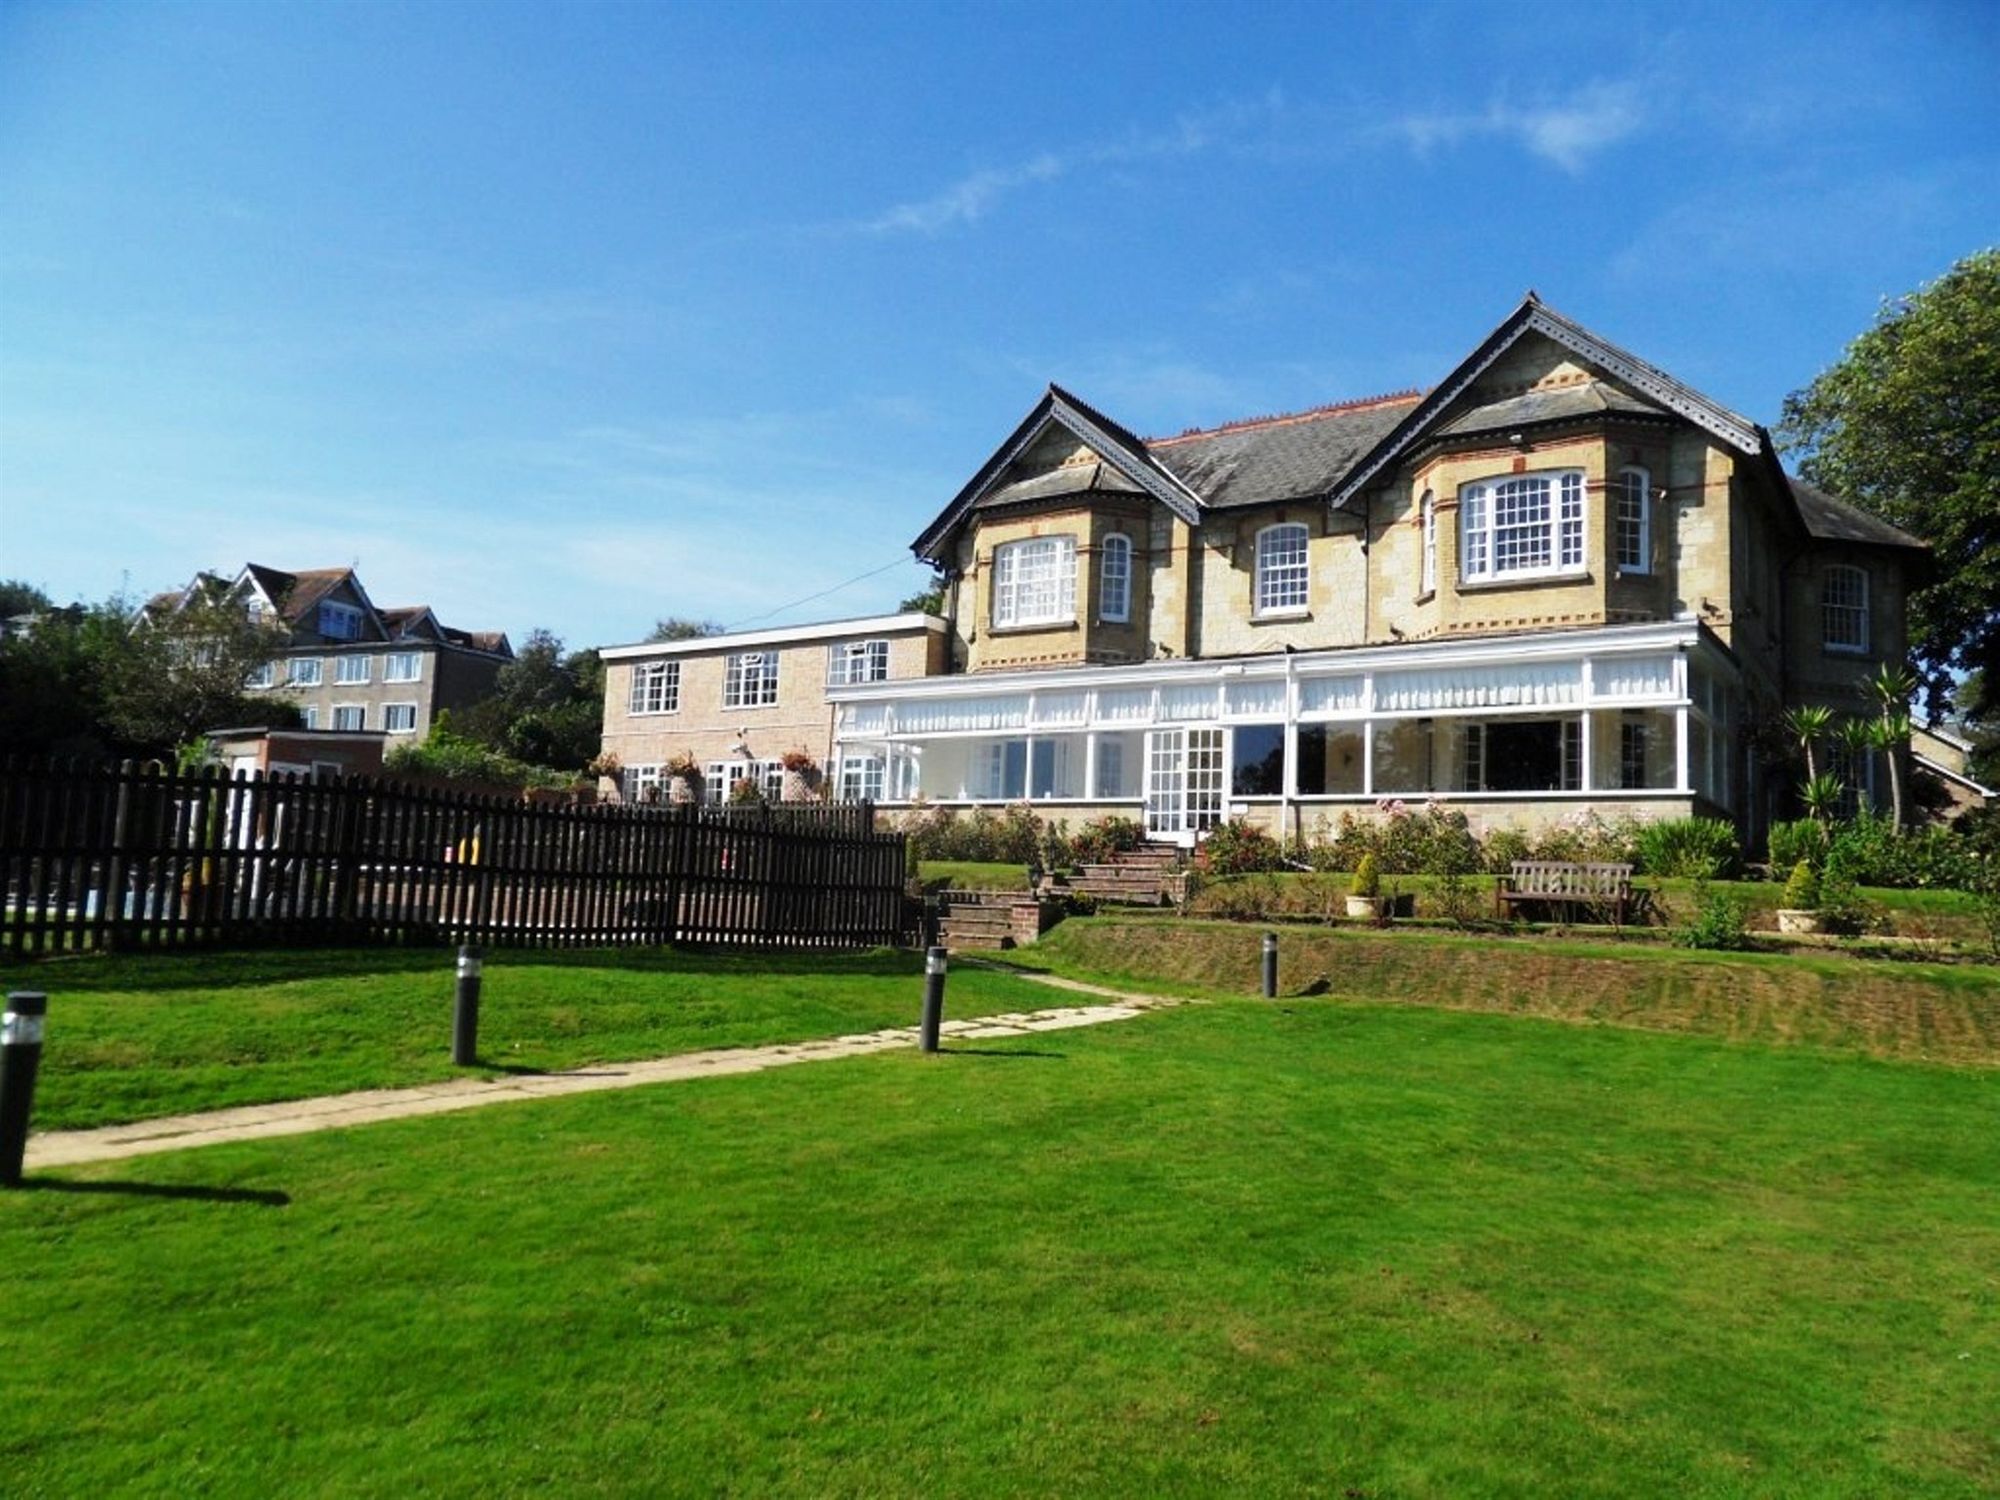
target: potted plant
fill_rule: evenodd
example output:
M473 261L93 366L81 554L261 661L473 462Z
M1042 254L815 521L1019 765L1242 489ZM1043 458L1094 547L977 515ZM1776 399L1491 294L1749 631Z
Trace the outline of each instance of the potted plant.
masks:
M677 806L693 805L701 800L704 784L700 766L691 752L684 751L669 760L663 769L668 801Z
M1363 854L1356 867L1346 899L1346 913L1348 917L1376 921L1380 921L1382 901L1379 866L1374 853Z
M820 768L809 752L801 747L784 753L781 758L782 774L779 799L786 804L816 800L821 778Z
M1822 930L1820 878L1809 862L1800 859L1795 865L1786 883L1777 916L1780 933L1793 935L1815 934Z

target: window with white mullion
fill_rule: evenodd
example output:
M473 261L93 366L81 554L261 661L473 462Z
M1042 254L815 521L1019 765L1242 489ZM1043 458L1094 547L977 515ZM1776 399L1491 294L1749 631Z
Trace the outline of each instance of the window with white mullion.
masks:
M1111 534L1104 539L1101 552L1100 619L1109 622L1127 622L1130 616L1132 568L1132 544L1130 538L1122 534Z
M1618 567L1627 573L1644 574L1651 572L1650 541L1651 488L1649 471L1635 466L1622 469L1616 484L1614 497Z
M1075 538L1070 536L1032 538L995 547L992 614L994 627L1065 623L1075 619Z
M866 684L888 679L889 642L885 639L837 643L829 648L829 685L838 686Z
M673 713L678 711L680 661L637 664L633 669L628 707L630 713L636 715Z
M1304 611L1309 606L1310 589L1309 542L1307 528L1302 524L1286 523L1265 528L1257 534L1254 609L1258 615Z
M1869 649L1868 577L1862 569L1845 565L1833 565L1825 570L1822 589L1823 647L1832 651L1864 653Z
M776 652L752 652L733 653L726 658L724 708L736 708L770 706L778 703L778 656Z
M1427 596L1435 591L1436 581L1437 532L1435 498L1432 491L1426 489L1420 503L1421 529L1421 570L1420 593Z
M1470 581L1581 570L1584 565L1585 483L1580 469L1512 476L1465 485L1460 492L1461 555L1463 576Z

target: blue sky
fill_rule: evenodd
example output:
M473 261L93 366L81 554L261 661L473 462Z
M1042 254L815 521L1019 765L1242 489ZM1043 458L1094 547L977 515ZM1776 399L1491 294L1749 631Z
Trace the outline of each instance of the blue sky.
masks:
M634 640L665 613L765 624L882 610L923 583L906 545L1054 379L1148 435L1435 382L1533 287L1555 306L1762 422L1869 323L1882 297L1916 287L2000 233L2000 5L1760 6L926 5L14 4L0 7L0 569L67 599L170 586L200 567L357 565L379 604L426 603L465 627L554 627L576 646Z

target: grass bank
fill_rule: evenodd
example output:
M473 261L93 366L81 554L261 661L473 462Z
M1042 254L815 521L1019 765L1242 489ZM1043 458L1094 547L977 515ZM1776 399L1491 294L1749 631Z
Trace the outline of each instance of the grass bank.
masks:
M1497 1012L1770 1042L1805 1044L1878 1056L1989 1066L2000 1065L2000 967L1857 960L1847 956L1701 953L1636 942L1562 940L1546 936L1459 936L1430 931L1280 928L1281 992ZM1131 987L1181 993L1251 994L1259 987L1261 928L1253 925L1120 916L1064 921L1035 946L1009 955L1010 961Z
M51 995L46 1047L36 1102L37 1128L80 1128L192 1111L424 1083L467 1074L554 1070L720 1047L749 1046L915 1024L921 1012L921 957L909 953L722 955L622 949L546 952L497 951L486 960L480 1019L482 1069L455 1069L449 1059L454 987L453 955L447 950L349 951L80 957L0 970L0 988L43 988ZM1048 1007L1063 997L1003 974L970 972L953 977L952 1012L959 1016Z
M1441 1011L1296 1002L1219 1004L924 1059L912 1053L149 1158L0 1199L0 1261L18 1268L0 1341L10 1396L0 1452L10 1494L53 1494L314 1494L1263 1495L1989 1495L2000 1481L2000 1329L1991 1312L2000 1253L2000 1160L1991 1075Z

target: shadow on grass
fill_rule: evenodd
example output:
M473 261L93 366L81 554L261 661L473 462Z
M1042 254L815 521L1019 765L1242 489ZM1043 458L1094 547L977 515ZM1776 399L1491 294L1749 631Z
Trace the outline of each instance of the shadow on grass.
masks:
M1026 1049L959 1047L942 1047L936 1055L947 1057L979 1057L984 1058L1066 1060L1066 1053Z
M198 1201L253 1204L268 1207L285 1207L292 1201L283 1191L243 1189L123 1181L77 1180L28 1176L19 1185L20 1190L92 1195L124 1195Z

